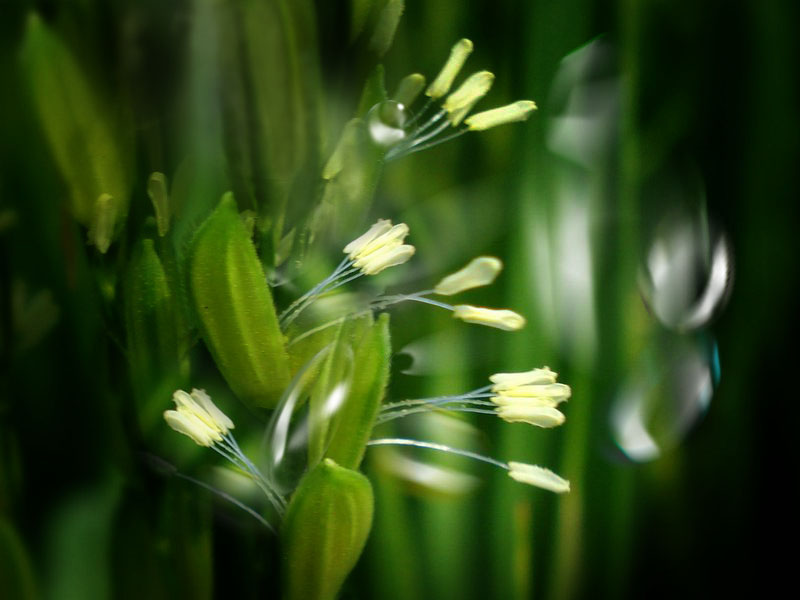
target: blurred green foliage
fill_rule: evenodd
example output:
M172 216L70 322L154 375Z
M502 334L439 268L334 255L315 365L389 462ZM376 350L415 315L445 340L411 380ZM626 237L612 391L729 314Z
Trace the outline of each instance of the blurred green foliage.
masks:
M174 476L163 455L186 471L204 473L201 449L178 444L159 418L174 388L196 386L225 399L235 420L260 430L291 377L338 334L358 369L350 385L371 402L344 412L347 426L325 433L329 456L348 469L357 469L385 381L391 378L393 399L453 393L482 384L488 374L548 364L574 389L563 430L542 436L523 426L440 427L425 433L446 443L469 443L498 457L550 464L572 481L572 494L560 498L514 484L503 474L475 471L486 483L471 493L442 493L386 470L370 450L364 463L375 493L375 528L341 595L348 598L625 598L759 594L788 580L791 555L771 550L774 532L791 532L796 501L785 487L797 466L792 434L798 405L775 381L790 368L797 276L798 47L794 2L597 0L480 2L225 0L75 2L7 0L0 11L0 306L0 598L262 597L275 591L282 578L277 538L195 486ZM732 242L736 267L733 294L720 317L702 328L703 340L716 340L722 374L706 415L654 461L637 463L621 451L610 424L613 404L648 348L662 349L672 335L646 306L636 280L658 222L675 207L707 213ZM271 299L284 307L295 291L330 272L324 254L378 215L409 222L419 265L411 276L425 285L479 253L504 257L506 272L492 289L471 292L474 302L517 308L530 322L521 334L451 329L449 316L402 306L392 318L390 375L387 319L365 320L296 343L287 357ZM532 97L541 109L526 123L472 136L384 165L366 149L366 112L413 71L433 77L453 42L465 36L476 42L469 66L498 74L489 102ZM570 106L560 85L568 58L598 36L609 54L601 65L572 79L566 94L595 77L614 86L617 109L604 118L611 131L589 166L554 150L553 131ZM448 473L474 472L456 459L413 456ZM590 284L574 296L574 273L590 273ZM352 555L365 537L363 525L353 525ZM286 577L311 585L298 562ZM404 349L425 348L408 370ZM337 146L342 161L319 176ZM584 122L576 139L585 144L593 134ZM309 272L297 273L297 257L308 259ZM348 509L332 493L330 511ZM229 289L212 285L218 277L234 282Z

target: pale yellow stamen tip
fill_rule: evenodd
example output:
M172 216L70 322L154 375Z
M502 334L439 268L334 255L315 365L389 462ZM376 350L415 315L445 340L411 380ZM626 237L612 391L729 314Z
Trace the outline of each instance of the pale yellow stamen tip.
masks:
M466 119L465 123L470 130L477 131L485 130L490 128L509 123L527 120L531 113L537 108L535 102L524 100L526 101L518 101L505 106L485 111L475 114Z
M482 256L474 259L460 270L442 279L434 288L435 293L441 295L453 295L466 290L491 284L495 279L502 269L502 262L494 257Z
M449 118L453 126L458 125L461 121L478 101L489 91L494 80L494 75L488 71L481 71L470 76L457 90L450 94L442 105L443 109L449 113Z
M528 464L515 462L509 462L509 476L513 479L519 482L531 485L557 493L565 493L570 491L570 483L546 468Z
M425 94L433 99L437 99L447 94L455 78L458 74L470 53L473 51L473 45L471 41L467 39L462 39L453 46L447 61L440 72L435 79L426 90Z
M565 416L560 411L553 407L547 406L537 405L533 403L512 403L501 405L497 408L497 412L500 417L507 422L512 423L525 423L544 428L550 428L559 426L565 422Z
M493 391L499 391L522 385L543 384L548 384L555 383L558 374L554 372L545 366L544 368L535 368L529 371L524 372L504 373L498 373L489 377L490 381L495 384L492 388Z
M164 418L167 423L172 429L189 437L196 443L202 446L209 447L222 440L220 433L210 427L203 421L195 415L179 408L178 410L168 410L163 413Z
M414 246L402 243L409 232L408 226L403 223L393 226L390 220L379 220L363 235L345 246L344 251L353 262L354 266L358 268L366 275L374 275L389 267L405 263L415 252Z
M172 398L176 405L176 410L169 410L164 412L164 417L169 426L180 433L186 435L201 446L210 446L222 440L222 436L235 427L233 423L213 402L204 390L193 389L191 395L182 390L178 390L174 393Z
M411 106L423 89L425 85L425 77L421 74L415 73L407 76L401 81L392 99L405 107Z
M515 331L521 329L526 323L525 318L513 311L505 309L494 309L479 307L468 305L455 305L453 316L466 322L471 323L484 325L508 331Z

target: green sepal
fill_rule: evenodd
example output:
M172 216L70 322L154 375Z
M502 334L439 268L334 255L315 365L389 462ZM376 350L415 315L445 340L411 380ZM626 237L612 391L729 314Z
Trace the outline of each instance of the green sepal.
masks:
M130 189L130 159L131 134L111 108L112 104L105 100L88 78L67 46L36 14L30 14L22 51L23 68L28 78L32 99L57 166L70 191L71 210L75 219L87 227L94 219L97 199L105 194L114 199L116 211L115 220L121 220L127 213Z
M338 425L328 445L326 456L347 468L358 468L363 456L388 383L391 349L389 327L389 314L383 313L354 346L354 370L350 391L338 417Z
M130 378L137 403L138 420L143 431L148 432L161 425L161 416L166 400L178 385L180 374L179 362L180 356L177 311L166 273L151 239L143 239L135 248L126 275L124 286L124 310Z
M333 600L347 576L358 560L371 529L374 504L372 487L368 479L360 473L340 466L330 459L325 459L305 475L294 494L287 510L282 527L284 594L286 600Z
M200 325L201 334L219 369L234 393L245 402L260 407L274 407L289 381L288 359L272 298L262 266L237 210L232 193L226 193L217 208L201 226L194 237L189 260L189 285L194 309Z

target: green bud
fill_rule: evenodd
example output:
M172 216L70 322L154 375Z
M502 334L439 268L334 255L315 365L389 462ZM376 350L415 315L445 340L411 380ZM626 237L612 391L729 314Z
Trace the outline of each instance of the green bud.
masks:
M282 530L283 545L284 597L288 600L333 600L347 576L355 565L363 549L372 525L373 509L373 492L369 480L360 473L340 466L330 459L325 459L304 477L293 496L286 513Z
M201 326L201 333L222 374L233 391L243 401L262 407L274 407L289 381L288 361L271 294L254 246L249 237L240 217L232 193L226 193L217 208L201 226L195 235L189 257L189 285L195 311Z
M116 218L122 218L127 212L130 187L130 170L123 150L128 148L129 137L116 119L112 118L110 106L92 85L69 49L56 34L48 28L36 14L29 16L22 54L24 69L28 79L33 102L56 164L70 190L71 210L76 220L87 226L94 221L97 199L104 195L109 195L117 201Z
M354 344L354 357L353 362L355 366L350 392L338 418L338 425L328 445L326 456L347 468L357 468L362 460L372 430L373 424L381 405L388 380L391 350L388 313L383 313L375 323Z
M164 398L170 395L179 379L179 348L174 301L163 266L155 250L153 240L145 239L135 249L126 276L124 288L125 323L130 374L138 404L139 421L144 431L150 431L161 424L161 417L164 407Z
M88 234L89 242L96 247L101 254L105 254L110 246L114 232L114 227L118 217L119 211L119 204L114 197L109 194L104 193L99 196L94 205L94 209Z

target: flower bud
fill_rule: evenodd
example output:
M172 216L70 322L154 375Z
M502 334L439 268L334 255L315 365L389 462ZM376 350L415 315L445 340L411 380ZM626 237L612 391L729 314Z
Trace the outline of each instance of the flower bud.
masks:
M255 249L240 219L232 193L224 196L219 206L199 229L194 238L189 259L189 284L195 312L200 322L202 335L218 367L234 393L244 401L263 407L274 407L289 381L288 360L269 288Z
M363 549L372 525L373 507L373 492L369 480L360 473L340 466L331 459L325 459L303 478L293 496L286 513L282 529L284 584L284 597L288 600L334 600L345 579L356 563Z

